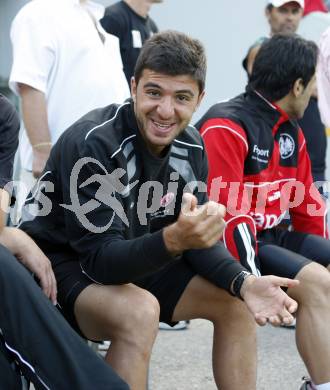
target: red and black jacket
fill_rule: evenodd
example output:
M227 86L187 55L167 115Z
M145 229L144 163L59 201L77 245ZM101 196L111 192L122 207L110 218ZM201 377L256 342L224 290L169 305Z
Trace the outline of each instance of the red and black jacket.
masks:
M225 244L232 254L255 273L259 273L255 265L257 250L257 232L275 227L280 223L287 211L289 211L294 230L319 235L326 238L325 205L312 179L310 163L303 134L296 121L290 120L287 114L277 106L269 102L257 92L247 92L229 101L213 105L196 125L200 132L205 143L209 161L208 189L210 198L227 206L226 224L223 239Z

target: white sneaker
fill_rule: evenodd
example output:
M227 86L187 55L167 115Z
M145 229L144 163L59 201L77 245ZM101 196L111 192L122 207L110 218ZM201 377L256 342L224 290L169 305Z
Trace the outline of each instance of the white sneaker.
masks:
M98 346L98 351L104 351L104 352L108 351L109 347L110 347L111 341L102 341L102 342L97 344Z

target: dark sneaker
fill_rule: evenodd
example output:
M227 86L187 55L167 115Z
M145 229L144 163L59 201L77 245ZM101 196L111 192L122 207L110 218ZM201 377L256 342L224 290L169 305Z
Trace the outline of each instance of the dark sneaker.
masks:
M301 387L300 386L300 390L316 390L316 389L312 382L310 378L304 377L301 379L304 381Z

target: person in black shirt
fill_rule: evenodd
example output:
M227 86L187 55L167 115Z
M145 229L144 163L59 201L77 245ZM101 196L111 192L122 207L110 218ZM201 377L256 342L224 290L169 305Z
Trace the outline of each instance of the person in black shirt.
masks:
M149 313L157 310L151 297L159 302L161 321L171 324L181 320L204 318L214 322L214 370L216 385L221 388L243 388L254 389L256 385L255 320L262 325L268 321L275 325L293 320L292 312L296 310L296 303L281 290L280 286L296 286L298 281L270 276L257 278L236 261L219 241L224 227L223 219L225 212L223 206L208 200L206 192L207 159L202 140L196 129L188 123L204 95L206 60L204 50L200 42L178 32L169 31L153 35L144 45L139 56L131 86L132 99L120 105L111 105L88 113L65 132L54 147L41 179L23 208L21 228L34 238L51 260L58 283L60 304L67 319L87 338L100 339L109 337L112 342L109 352L113 365L133 389L144 389L150 352L138 345L146 337L145 333L136 334L135 345L139 346L138 351L123 350L122 330L117 315L136 309L123 296L121 306L113 302L126 291L141 295L139 287L151 295L143 297L150 305ZM136 305L144 319L148 313L141 305L142 299L137 297ZM153 333L155 329L146 324L145 332ZM244 303L229 294L244 299ZM135 322L130 329L134 332Z
M9 202L12 191L12 177L14 156L18 145L19 119L14 107L4 96L0 95L0 198L1 202L0 221L0 389L21 389L20 375L12 366L11 362L16 361L24 375L34 383L36 389L66 389L70 388L89 389L93 388L102 389L116 388L121 389L128 389L127 385L82 341L70 327L55 307L57 291L55 278L49 261L33 241L20 229L5 227L6 214L5 209ZM29 272L33 272L38 280L42 290L38 286Z
M100 22L102 26L107 32L116 36L119 38L121 55L125 74L129 84L134 72L134 68L143 43L153 34L159 31L154 21L148 15L152 3L160 3L164 0L122 0L106 8L105 14Z
M322 123L318 106L318 100L315 93L311 98L303 117L298 122L303 131L305 138L308 152L311 162L312 173L314 182L324 183L325 181L326 160L327 138L324 124ZM323 193L323 186L318 186L319 191Z

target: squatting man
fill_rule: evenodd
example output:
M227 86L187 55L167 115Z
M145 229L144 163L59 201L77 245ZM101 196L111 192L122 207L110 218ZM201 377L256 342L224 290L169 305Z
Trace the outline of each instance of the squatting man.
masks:
M32 216L25 207L20 227L36 241L51 260L58 286L58 299L62 312L74 328L85 338L95 340L112 340L105 359L133 389L145 389L149 359L158 328L158 320L174 325L177 321L198 318L209 319L214 324L213 367L215 383L222 389L256 389L256 347L255 324L291 322L297 305L280 287L295 287L300 283L291 279L268 276L257 278L236 261L219 241L224 227L224 207L208 200L206 192L199 190L199 183L206 183L208 170L206 155L200 135L189 123L204 94L206 63L204 49L200 42L179 32L167 31L153 35L144 45L138 59L131 85L132 99L120 105L112 105L90 112L70 127L60 138L52 150L44 171L26 204L40 205L38 199L46 194L44 182L52 182L53 192L46 193L53 205L48 215ZM79 159L84 159L74 181L77 202L72 202L70 176ZM146 200L148 208L142 223L136 207ZM82 214L98 231L92 231L79 219ZM119 168L121 176L113 179L112 173ZM166 195L160 196L159 184L166 190ZM80 213L75 213L78 204Z

